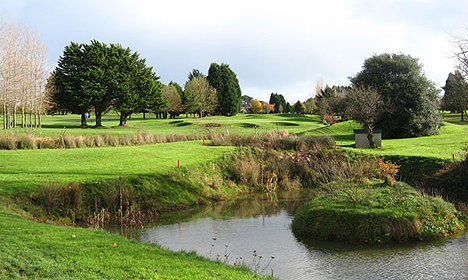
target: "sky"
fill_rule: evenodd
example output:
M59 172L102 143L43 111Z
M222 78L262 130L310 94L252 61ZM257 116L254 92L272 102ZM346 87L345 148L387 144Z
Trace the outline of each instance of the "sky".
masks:
M191 69L198 69L206 75L212 62L229 64L239 79L242 93L267 102L271 92L283 94L288 102L304 101L314 95L317 80L329 85L349 85L349 77L356 75L362 68L364 60L376 54L387 53L403 53L418 58L427 77L440 87L444 85L448 74L455 70L456 62L452 56L454 36L468 38L468 0L372 0L272 1L238 0L234 1L206 0L189 1L175 0L158 1L144 0L0 0L0 14L23 24L36 31L47 47L52 70L65 47L71 42L88 43L94 39L106 43L118 43L139 53L165 84L174 81L183 86Z

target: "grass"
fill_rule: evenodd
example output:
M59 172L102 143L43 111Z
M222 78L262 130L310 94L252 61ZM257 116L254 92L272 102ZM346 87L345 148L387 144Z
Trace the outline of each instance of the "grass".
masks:
M220 262L214 262L196 255L195 253L173 252L162 249L156 245L134 242L115 234L89 229L55 226L25 219L13 214L8 210L0 207L0 263L0 279L201 279L273 279L265 276L255 275L246 268L230 267Z
M292 226L294 233L318 239L325 239L356 243L370 243L403 242L415 240L431 240L450 235L464 229L464 225L459 219L461 215L452 204L445 202L442 198L423 195L412 187L404 183L387 184L380 181L359 184L340 181L336 181L327 192L302 207L295 215Z
M99 128L79 128L80 122L80 115L65 115L43 116L41 129L29 128L25 129L19 128L0 132L4 134L34 134L40 136L81 135L108 134L132 134L138 132L148 132L156 134L190 134L210 131L220 133L251 134L255 132L260 133L265 133L274 130L280 130L287 129L292 133L296 133L324 126L319 120L318 116L309 115L277 114L260 115L256 114L239 114L234 117L217 116L202 118L193 118L182 115L176 119L155 119L153 114L147 114L145 120L141 114L134 114L128 121L128 127L123 128L118 126L119 118L114 112L110 112L103 116L102 123L103 127ZM95 124L92 117L88 122L89 127ZM257 131L251 128L257 126Z
M381 148L373 149L353 149L354 139L353 129L361 128L361 124L351 121L342 122L331 126L326 126L321 123L319 117L314 115L276 114L239 114L233 117L218 116L203 118L187 118L183 115L176 119L155 119L153 114L147 114L147 119L143 119L142 115L136 114L128 122L129 127L125 128L117 127L118 117L115 113L110 112L103 117L103 128L78 128L81 118L77 115L68 115L44 116L42 129L20 128L0 132L6 135L18 135L33 134L39 136L51 136L111 134L117 135L122 134L151 133L160 135L206 133L211 132L244 135L262 134L274 131L286 130L291 134L322 136L328 135L333 136L337 144L349 150L384 156L403 156L436 158L445 160L452 159L455 154L455 159L461 159L460 151L468 145L468 122L461 122L459 114L442 113L444 123L438 135L414 138L394 139L383 139ZM90 125L94 124L91 117Z
M250 273L211 262L189 253L173 253L151 245L140 244L106 233L92 230L53 226L20 218L13 210L2 208L5 202L0 207L0 278L49 278L66 279L75 278L98 279L121 278L186 279L241 279L252 277ZM219 180L225 179L212 172L204 173L197 167L220 158L227 152L234 151L233 147L202 146L202 141L192 141L141 146L59 149L0 151L0 202L6 197L40 192L42 186L54 181L63 184L74 182L99 186L97 182L117 180L121 177L128 179L131 183L140 178L151 177L167 180L164 174L173 173L172 179L187 175L209 195L220 186ZM287 130L290 134L309 135L330 135L346 150L368 154L437 160L447 160L458 154L468 141L467 126L459 121L459 116L444 114L446 122L439 135L409 139L383 140L383 147L376 149L354 149L353 128L360 128L359 124L350 121L327 126L320 123L318 116L285 114L256 115L240 114L231 118L217 116L199 119L181 117L165 120L150 118L145 120L139 115L132 116L127 128L116 127L118 120L117 114L109 113L103 119L103 128L79 129L79 115L43 117L43 129L20 128L0 132L4 135L23 135L50 136L152 133L166 135L171 134L216 133L245 135L264 134L274 131ZM272 187L281 185L281 172L289 172L280 165L272 167L271 177L261 177L268 165L260 166L258 171L245 164L236 176L247 181L260 176L259 184ZM168 204L180 201L195 201L184 192L186 185L169 183L156 187L158 198ZM382 203L400 197L390 188L381 187L376 192ZM311 172L310 178L321 179L320 165L312 168L304 164L304 171ZM450 217L451 206L435 199L435 208L447 209ZM434 223L435 227L423 227L425 233L437 232L444 226ZM396 187L400 195L408 191L408 201L414 198L408 187ZM364 188L362 201L374 201L372 194L366 199L369 188ZM382 221L387 213L381 209L373 215ZM352 174L367 171L352 162L356 167L351 169ZM385 233L380 232L371 242L385 238ZM402 217L416 217L410 208ZM429 200L423 197L421 204L433 205ZM182 170L177 170L177 159L181 160ZM324 201L319 204L333 206L332 201ZM338 196L348 204L349 196ZM362 208L359 204L355 213L361 213ZM307 160L315 155L309 154L303 158ZM448 229L453 229L453 224L447 223ZM153 185L153 180L142 184ZM251 173L251 178L242 177ZM418 205L416 198L411 203ZM417 237L426 238L423 233ZM290 182L297 183L293 177ZM334 210L342 209L344 204ZM116 247L108 246L117 243ZM340 232L335 228L332 232Z
M353 121L349 121L338 123L334 125L325 127L321 127L303 132L302 134L309 135L329 135L334 137L338 145L339 145L350 151L358 151L364 153L382 156L397 156L420 157L434 158L446 160L453 159L453 155L458 160L462 159L460 151L468 146L468 126L463 123L456 121L459 116L450 114L444 114L444 124L440 129L440 133L437 135L413 138L391 139L382 139L382 147L371 149L367 148L357 149L354 148L354 138L353 129L361 128L360 124Z
M139 146L92 148L62 149L27 150L0 150L0 194L13 194L19 191L24 192L30 192L36 190L42 185L55 181L59 183L84 182L154 174L164 174L170 171L176 171L179 158L183 167L198 165L218 158L228 151L232 151L234 147L225 147L203 146L202 141L191 141Z

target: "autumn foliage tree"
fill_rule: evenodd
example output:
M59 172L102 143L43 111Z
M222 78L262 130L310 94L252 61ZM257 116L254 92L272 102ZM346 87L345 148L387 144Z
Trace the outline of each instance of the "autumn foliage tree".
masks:
M262 111L262 105L260 101L256 99L253 99L252 102L251 109L252 113L261 113Z

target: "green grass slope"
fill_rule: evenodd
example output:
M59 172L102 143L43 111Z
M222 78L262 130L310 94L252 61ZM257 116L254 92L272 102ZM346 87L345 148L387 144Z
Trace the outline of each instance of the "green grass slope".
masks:
M201 164L221 157L225 152L233 150L235 147L225 147L203 146L202 141L193 141L189 142L180 142L139 146L94 148L60 149L28 150L0 150L0 194L13 193L18 191L29 192L35 190L40 186L53 181L60 183L83 182L153 174L165 174L169 171L176 171L179 158L182 167L186 167Z
M0 279L188 279L271 279L273 278L256 275L244 268L230 267L219 262L214 262L198 256L194 253L172 252L162 249L156 245L135 242L114 234L96 230L49 225L21 218L0 207Z

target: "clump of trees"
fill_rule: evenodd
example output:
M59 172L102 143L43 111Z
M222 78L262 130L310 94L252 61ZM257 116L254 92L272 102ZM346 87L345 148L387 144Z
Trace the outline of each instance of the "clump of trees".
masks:
M128 48L124 48L118 44L107 45L94 39L90 44L81 44L73 42L65 47L63 55L59 58L57 66L53 74L52 82L56 89L51 96L52 100L67 111L81 115L81 126L87 126L86 116L93 108L96 116L96 127L102 126L101 116L111 108L113 108L120 113L120 126L126 126L127 118L133 113L149 109L157 111L166 105L162 95L162 85L159 81L159 77L152 71L152 67L147 67L145 60L140 58L138 52L133 52Z
M4 18L0 20L0 95L2 103L1 110L3 118L3 128L8 129L17 126L17 114L21 113L21 127L41 127L41 114L46 110L45 87L48 73L48 69L46 55L46 48L35 32L24 26L15 23Z
M459 70L449 74L444 87L444 95L442 99L441 105L441 109L457 113L461 113L461 121L464 121L464 113L468 108L468 84L463 76Z
M383 102L382 108L384 108L375 125L383 129L383 137L390 138L415 137L436 134L439 125L441 121L438 112L438 96L439 90L435 87L434 83L425 76L422 70L422 66L417 59L408 55L400 54L385 54L375 55L365 60L362 70L351 78L351 82L354 87L359 88L374 89L378 94Z

